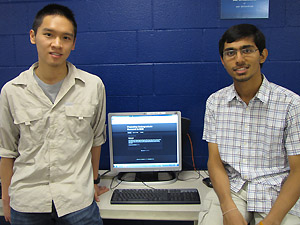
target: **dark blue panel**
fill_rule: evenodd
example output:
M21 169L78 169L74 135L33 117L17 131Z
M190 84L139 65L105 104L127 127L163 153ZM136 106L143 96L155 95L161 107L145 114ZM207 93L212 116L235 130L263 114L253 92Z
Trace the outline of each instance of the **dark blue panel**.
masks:
M202 0L201 14L202 26L206 28L209 27L220 27L220 0L213 0L205 1L207 0Z
M191 119L191 127L195 126L199 127L203 126L203 121L207 96L179 96L173 95L171 96L144 96L140 97L140 111L169 111L167 110L174 111L181 111L183 117L187 117L187 118Z
M155 74L154 78L155 84L155 94L160 95L193 95L200 96L207 95L207 93L212 93L218 89L218 63L194 63L192 64L159 64L155 65Z
M194 149L194 155L199 156L199 155L203 156L207 156L208 155L207 146L207 142L203 140L202 139L203 133L204 115L203 117L198 116L200 117L193 120L192 119L191 125L193 122L193 126L191 126L190 130L190 134ZM195 126L196 125L198 126Z
M96 74L101 77L106 87L106 92L108 96L128 96L153 95L153 77L152 73L153 73L152 65L109 65L105 66L78 66L81 68L89 72Z
M193 169L192 152L192 148L193 146L193 150L194 162L197 169L207 169L207 165L208 149L207 142L203 140L202 139L203 128L191 127L189 133L191 141L192 142L189 141L184 145L182 150L183 160L183 168L186 169Z
M74 1L70 0L72 1L64 1L61 3L59 0L59 4L64 4L65 5L69 7L73 12L74 13L77 24L77 31L78 33L87 32L91 29L89 29L89 21L94 19L91 17L89 17L89 11L90 9L88 8L89 2L93 2L91 1L85 1L87 0L81 1L76 0L76 4L74 4Z
M267 62L263 67L263 72L266 76L269 81L270 81L286 88L293 91L299 95L300 95L300 85L299 87L300 79L299 73L300 69L300 62Z
M72 59L76 59L73 62L77 64L86 64L91 65L91 64L114 63L127 63L136 62L136 32L98 32L94 33L90 33L78 34L75 50L73 53Z
M197 155L196 154L195 159L196 168L200 170L207 170L207 164L208 156Z
M300 26L300 1L290 0L286 0L286 16L287 14L286 21L288 26Z
M213 62L217 61L218 62L220 61L219 48L219 41L221 37L226 30L227 29L205 29L203 32L203 50L202 48L203 53L204 61L209 61L207 62L213 61Z
M110 161L109 154L109 142L108 137L107 135L107 139L106 141L101 147L101 153L100 160L99 169L105 170L109 170L110 168L110 163L109 159ZM107 133L108 135L108 130Z
M35 16L39 10L40 10L45 6L48 4L53 3L55 2L47 1L40 1L36 0L35 2L30 2L32 3L26 2L28 3L23 3L24 7L26 7L28 8L26 13L28 22L28 28L26 30L27 35L29 31L32 27L32 25L34 21ZM60 4L64 4L63 0ZM21 14L24 15L24 12Z
M208 156L206 156L199 154L199 151L196 151L194 154L194 161L196 169L201 170L207 170L207 164ZM194 169L192 157L191 155L183 155L182 162L182 166L183 170L192 170ZM207 151L207 145L205 142L205 148Z
M107 99L107 113L112 112L134 112L139 111L139 98L137 97L121 97L123 96L117 97L112 97L108 96Z
M202 41L202 30L173 30L169 31L144 31L138 33L138 46L139 52L138 58L139 62L170 62L179 61L183 62L190 61L201 61L202 57L201 51Z
M224 67L222 63L219 63L217 67L218 67L218 75L219 73L218 82L218 89L216 90L214 90L214 92L220 89L228 86L232 84L233 82L232 78L227 72Z
M38 61L38 58L36 46L37 45L31 44L30 40L29 33L26 35L19 35L15 37L15 45L17 50L16 53L16 65L21 66L29 66Z
M183 0L185 1L179 0L153 0L153 13L154 27L155 29L172 28L201 28L202 23L201 18L201 8L204 4L197 0Z
M0 7L0 25L1 29L0 30L0 34L23 34L29 31L29 25L27 21L28 9L28 4L22 3L24 4L15 4L12 3L8 4L1 4Z
M28 68L18 67L0 67L0 88L2 88L5 83L11 80L16 77L22 72Z
M97 76L101 78L105 85L106 86L107 86L103 80L102 74L103 76L103 71L102 67L104 66L96 65L75 65L77 68L85 71Z
M77 0L65 0L67 1L59 0L55 1L43 0L31 0L30 2L24 3L22 3L28 7L28 12L26 12L26 14L28 18L29 29L25 30L27 34L32 27L32 26L35 16L39 10L40 10L45 6L49 4L55 3L67 6L68 7L72 10L75 15L75 17L78 27L78 32L81 30L82 26L84 27L86 23L86 18L85 16L86 10L84 6L86 5L85 1ZM24 2L24 0L13 0L16 1Z
M0 66L11 66L15 64L15 60L14 56L15 50L13 39L13 37L11 36L0 36L0 50L1 48L0 55Z
M85 20L87 21L90 31L100 31L123 30L130 30L149 29L152 27L152 23L151 0L136 0L126 1L122 0L108 1L103 1L96 0L92 1L87 1L87 10L85 16L86 16Z
M290 60L294 61L295 60L300 60L300 46L299 42L300 38L300 29L297 27L287 27L285 28L273 28L269 36L270 36L269 51L269 60L280 60L285 61Z

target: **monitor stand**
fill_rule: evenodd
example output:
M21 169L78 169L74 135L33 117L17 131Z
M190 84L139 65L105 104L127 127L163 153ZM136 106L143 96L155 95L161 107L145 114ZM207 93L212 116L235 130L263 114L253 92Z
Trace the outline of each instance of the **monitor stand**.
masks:
M168 172L122 172L118 174L118 180L124 182L128 182L131 184L136 183L134 184L143 183L147 183L151 182L151 184L169 184L175 182L177 179L176 173L172 171Z

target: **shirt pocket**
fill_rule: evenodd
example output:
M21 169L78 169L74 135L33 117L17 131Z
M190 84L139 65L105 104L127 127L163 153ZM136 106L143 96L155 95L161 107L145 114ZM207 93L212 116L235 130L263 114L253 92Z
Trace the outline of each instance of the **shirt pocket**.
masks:
M95 113L95 107L96 106L83 104L84 105L76 105L66 106L65 109L65 113L67 122L66 125L66 129L68 130L69 136L70 137L77 139L77 138L81 138L92 137L90 136L93 132L91 124L93 117Z
M26 148L26 146L30 146L32 141L40 141L43 135L45 126L43 123L43 112L41 108L35 108L31 109L26 109L16 110L14 113L14 123L19 126L20 132L20 143L19 145L25 144L24 148Z

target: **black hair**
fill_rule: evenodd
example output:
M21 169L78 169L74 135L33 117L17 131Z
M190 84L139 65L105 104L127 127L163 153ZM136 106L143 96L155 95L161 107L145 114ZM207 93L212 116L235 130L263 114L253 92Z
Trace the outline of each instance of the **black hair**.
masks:
M58 15L62 16L66 18L73 24L74 32L74 38L76 38L77 32L77 25L73 12L67 7L62 5L56 4L51 4L47 5L39 11L36 15L33 23L32 28L36 34L38 29L41 25L45 16L52 15Z
M223 35L219 41L219 53L222 58L223 58L223 52L225 43L231 43L239 40L245 38L252 37L254 42L258 49L261 55L262 52L266 47L264 34L255 26L250 24L238 24L240 25L235 25L229 28Z

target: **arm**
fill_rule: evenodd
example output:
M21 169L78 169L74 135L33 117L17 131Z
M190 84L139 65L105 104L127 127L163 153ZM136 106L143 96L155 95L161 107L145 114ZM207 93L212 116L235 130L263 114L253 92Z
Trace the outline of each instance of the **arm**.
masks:
M98 176L99 165L101 150L101 146L95 146L97 147L92 147L91 151L92 155L92 161L93 175L93 179L96 180Z
M238 210L231 210L237 208L231 196L230 185L227 173L226 172L219 153L218 146L216 143L208 143L209 155L208 164L208 169L211 180L215 191L219 199L221 208L223 214L226 213L223 217L223 221L224 225L247 225L247 223L241 214Z
M95 146L97 147L92 147L91 151L92 157L92 161L93 175L93 179L96 180L98 176L99 165L101 152L101 146ZM96 184L94 184L95 192L95 196L94 194L95 201L99 202L100 201L98 196L108 191L109 189L106 187L100 187Z
M10 158L1 158L1 176L2 194L3 209L5 220L10 222L10 198L8 193L8 189L10 185L12 176L13 174L13 169L14 159Z
M299 179L300 175L300 155L297 155L293 156L289 156L288 158L290 166L290 173L286 181L282 187L282 188L278 197L266 218L262 221L264 225L280 225L283 219L289 211L294 205L296 203L300 196L300 183Z

